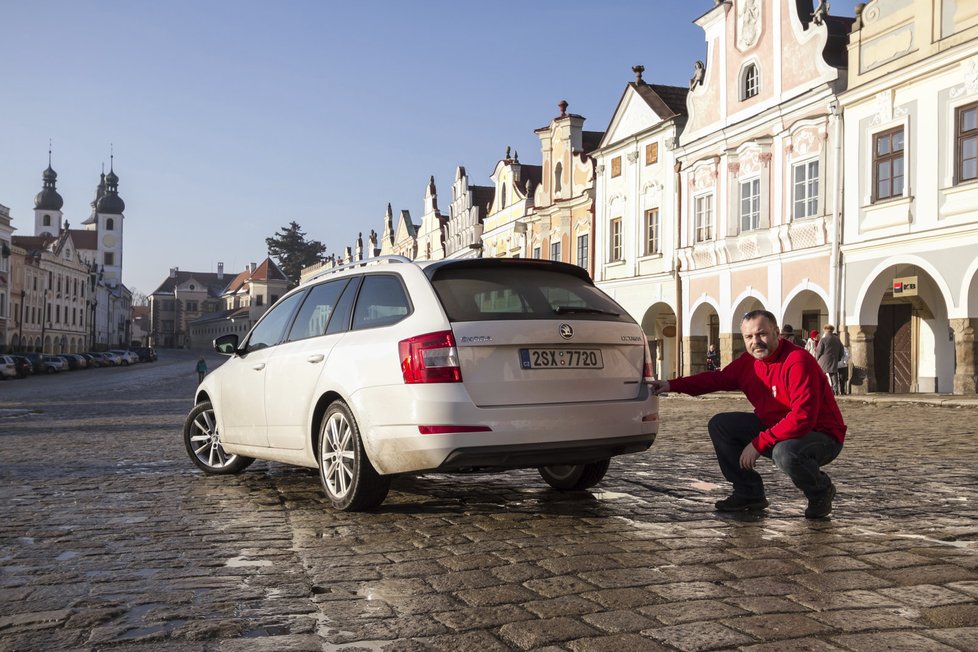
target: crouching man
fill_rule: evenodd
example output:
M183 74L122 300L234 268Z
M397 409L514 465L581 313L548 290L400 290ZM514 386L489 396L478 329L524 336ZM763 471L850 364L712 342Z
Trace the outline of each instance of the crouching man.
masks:
M768 507L762 478L753 467L760 456L769 457L809 499L805 516L812 519L825 518L830 512L837 489L822 468L836 458L842 448L847 429L827 378L816 360L805 349L780 338L776 316L765 310L754 310L743 316L741 328L747 351L718 372L706 372L669 381L653 381L651 385L655 394L675 391L695 396L717 391L742 391L755 409L753 413L741 412L719 413L710 420L708 428L722 473L733 486L732 495L715 503L717 511L732 512L757 511Z

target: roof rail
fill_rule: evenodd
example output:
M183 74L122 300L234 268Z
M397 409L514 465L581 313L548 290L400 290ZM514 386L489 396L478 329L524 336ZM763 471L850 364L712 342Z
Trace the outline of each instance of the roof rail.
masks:
M322 277L352 268L357 267L364 267L375 264L404 263L411 263L411 259L401 255L384 255L347 263L341 265L317 272L301 283L303 285Z

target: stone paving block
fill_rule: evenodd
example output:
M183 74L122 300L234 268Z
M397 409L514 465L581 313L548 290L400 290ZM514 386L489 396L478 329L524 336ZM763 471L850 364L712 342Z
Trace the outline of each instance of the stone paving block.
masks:
M883 649L889 652L955 652L956 649L926 636L912 632L880 632L838 636L831 639L852 652L878 652Z
M901 603L917 607L926 607L974 602L974 598L964 594L941 586L929 585L916 585L899 587L878 589L878 593L892 598Z
M659 644L649 638L636 634L626 633L578 639L564 644L571 652L624 652L628 651L657 652L667 652L673 649Z
M640 613L654 618L667 625L674 625L691 622L717 620L737 616L745 615L749 613L738 607L719 600L683 600L685 601L669 602L637 609Z
M323 644L317 635L287 635L285 636L275 636L226 640L221 642L217 649L221 652L320 652Z
M539 597L535 592L518 584L506 584L483 588L459 591L455 595L466 604L473 607L509 604L517 604L533 600Z
M788 595L787 598L804 606L817 611L828 611L842 609L859 609L872 608L899 607L901 603L876 591L858 590L850 591L810 593L796 593Z
M542 619L553 618L560 616L577 616L601 611L602 607L577 595L570 595L544 600L535 600L523 603L519 605Z
M953 590L968 594L974 597L978 598L978 581L964 581L960 582L951 582L946 585Z
M921 609L923 619L928 625L948 627L967 627L978 626L978 603L971 602L964 604L957 604L931 607Z
M507 652L511 649L488 632L482 631L471 631L458 634L447 635L425 638L415 639L420 645L419 651L444 652L457 652L465 650L484 652Z
M891 586L893 582L887 579L879 577L874 573L862 571L838 571L825 573L806 573L792 576L791 580L813 591L820 592L826 592L862 589L877 589L883 587Z
M844 555L815 557L801 557L795 560L802 569L822 573L835 571L854 570L864 570L874 568L871 565L860 560L843 554Z
M906 586L920 584L945 584L953 582L978 580L978 573L952 564L937 564L939 565L920 566L904 569L884 570L874 571L874 575L886 580L893 584Z
M625 587L583 592L581 596L612 610L629 609L661 603L663 598L644 589L635 587Z
M727 649L756 642L752 638L742 633L715 622L696 622L655 629L645 630L640 633L644 636L649 636L665 644L686 652L697 652L702 650Z
M553 618L544 620L531 620L506 624L501 627L499 631L501 637L505 640L524 650L529 650L545 645L593 636L598 633L595 629L579 621L568 618Z
M578 594L595 588L595 586L577 577L565 575L531 580L523 583L524 586L544 597L558 597L564 595Z
M813 618L837 630L848 632L855 632L869 630L907 629L920 628L924 626L906 616L909 615L918 616L919 613L908 614L905 610L894 608L890 609L858 609L827 612L811 614Z
M960 628L937 629L930 629L922 631L921 634L935 639L946 644L961 650L978 650L978 627L958 627Z
M574 574L586 571L601 571L607 569L621 568L621 564L614 557L603 554L583 554L573 556L544 559L537 562L539 566L554 574Z
M471 571L461 571L432 576L427 578L428 583L438 592L454 592L463 590L497 585L503 582L486 570L475 570Z
M728 577L741 578L748 578L766 576L788 576L801 573L802 569L792 560L774 559L752 559L732 562L722 562L715 565L720 569L726 572Z
M723 624L744 632L758 640L765 641L771 641L822 634L832 630L828 626L803 614L793 613L791 614L767 614L765 615L723 619Z
M579 576L596 586L602 588L621 587L642 586L669 581L668 578L662 570L655 568L631 568L627 569L615 569L581 572Z
M735 580L729 580L722 582L723 586L729 589L728 594L738 593L743 595L756 596L768 596L785 595L798 592L804 588L798 584L775 577L760 577Z
M809 608L788 599L782 597L772 596L733 596L724 599L724 602L738 607L748 612L756 614L781 613L794 613L811 611Z
M549 572L534 563L511 563L489 569L492 574L503 582L520 583L524 582L528 580L543 577L549 575Z
M783 652L786 650L791 650L791 652L842 652L842 648L819 639L811 638L803 638L799 639L793 639L775 642L744 646L738 648L738 652Z
M873 553L858 556L858 559L879 568L889 569L929 565L933 561L928 557L919 555L909 551L890 551L888 552Z
M533 619L535 617L525 610L515 605L502 605L497 607L486 607L468 608L447 612L441 612L433 614L433 618L442 623L453 630L460 631L475 629L486 629L495 628L507 623L523 620Z
M622 633L638 632L655 626L657 622L633 610L617 610L615 611L606 611L584 615L582 619L590 625L604 632L615 634Z

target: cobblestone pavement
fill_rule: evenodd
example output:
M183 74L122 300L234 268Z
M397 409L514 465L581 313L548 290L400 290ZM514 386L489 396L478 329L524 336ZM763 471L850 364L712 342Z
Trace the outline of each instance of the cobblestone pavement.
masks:
M337 514L326 508L315 472L261 462L235 478L206 478L186 459L180 432L195 381L192 354L165 352L160 362L126 369L97 370L0 383L0 650L212 650L224 652L298 650L709 650L978 650L978 409L843 401L851 435L843 454L829 469L840 489L832 519L814 523L803 518L804 498L765 460L761 464L772 506L763 517L720 517L711 504L725 494L704 424L715 411L746 408L738 398L663 398L660 437L649 452L617 460L597 491L566 494L550 491L534 471L495 475L434 475L397 479L383 508L368 514Z

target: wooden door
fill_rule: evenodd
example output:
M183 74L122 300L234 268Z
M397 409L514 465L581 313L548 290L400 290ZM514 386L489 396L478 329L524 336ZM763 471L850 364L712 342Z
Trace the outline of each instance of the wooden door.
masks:
M912 335L911 324L912 310L910 305L904 304L881 305L878 314L879 319L874 341L875 370L877 390L897 394L910 392L912 383Z

